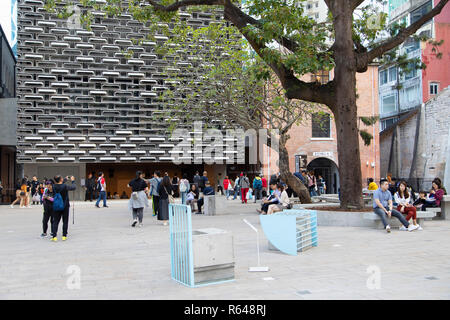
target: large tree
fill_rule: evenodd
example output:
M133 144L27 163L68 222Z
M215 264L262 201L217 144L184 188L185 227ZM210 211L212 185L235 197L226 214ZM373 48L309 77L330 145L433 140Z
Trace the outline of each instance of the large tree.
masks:
M188 7L211 6L222 8L224 19L232 23L247 40L253 49L275 73L286 92L286 98L297 99L326 105L334 115L336 127L340 182L341 186L341 207L364 207L361 192L362 181L360 163L358 120L357 114L356 73L365 72L371 62L401 44L424 24L440 13L449 0L442 0L430 11L407 27L399 28L394 35L369 47L366 43L373 41L384 26L386 18L380 20L379 29L369 25L367 13L361 19L354 16L354 12L361 6L364 0L324 0L329 9L331 20L330 28L326 23L318 23L304 14L303 6L304 0L249 0L242 6L240 2L227 0L129 0L129 9L138 19L155 21L156 17L168 21L175 18L178 10ZM334 68L334 78L326 84L301 80L303 75ZM121 0L106 0L105 9L113 15L121 11ZM96 1L82 0L87 3ZM280 47L275 49L274 44Z

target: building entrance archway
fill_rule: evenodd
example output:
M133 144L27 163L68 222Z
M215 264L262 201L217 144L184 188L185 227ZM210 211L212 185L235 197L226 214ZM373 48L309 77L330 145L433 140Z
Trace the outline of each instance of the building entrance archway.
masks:
M340 187L339 182L339 175L338 168L334 161L330 159L326 158L316 158L309 163L307 167L307 171L314 170L316 178L321 175L325 181L326 185L326 192L324 193L331 194L337 194Z

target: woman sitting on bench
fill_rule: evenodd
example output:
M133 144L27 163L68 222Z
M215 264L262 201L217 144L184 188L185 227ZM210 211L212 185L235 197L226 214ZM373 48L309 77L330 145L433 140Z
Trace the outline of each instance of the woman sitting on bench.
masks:
M421 210L426 212L426 208L439 207L440 207L440 203L445 193L444 189L442 187L442 183L440 179L439 178L435 178L432 183L432 188L430 192L430 196L434 194L435 201L430 201L426 200L422 202L423 204Z
M276 181L272 181L270 185L270 190L271 188L272 192L267 198L262 200L262 205L261 209L257 209L257 212L263 214L267 214L269 206L272 205L277 204L279 203L279 199L281 195L279 191L278 189L277 191L277 183Z
M268 208L267 214L271 214L275 212L281 211L285 209L290 209L291 207L290 201L287 192L282 184L279 183L277 186L278 192L282 195L278 197L279 204L270 204Z
M416 208L411 203L411 196L407 188L407 184L405 181L401 181L399 185L398 190L394 195L394 202L397 203L397 210L403 214L406 214L406 221L409 221L412 217L414 225L418 226L418 230L423 230L417 222L417 215ZM400 229L406 229L403 225Z

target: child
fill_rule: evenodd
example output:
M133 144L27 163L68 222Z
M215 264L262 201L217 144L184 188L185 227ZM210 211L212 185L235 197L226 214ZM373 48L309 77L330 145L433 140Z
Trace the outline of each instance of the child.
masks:
M415 201L414 201L413 205L417 208L421 208L424 203L429 199L432 199L432 197L427 196L427 192L423 191L421 191L420 190L418 199Z
M42 200L43 198L43 209L44 207L42 224L43 228L43 232L40 237L47 237L48 221L51 219L53 211L53 204L54 198L53 186L51 181L47 181L46 184L47 186L44 190ZM53 223L53 221L50 222Z

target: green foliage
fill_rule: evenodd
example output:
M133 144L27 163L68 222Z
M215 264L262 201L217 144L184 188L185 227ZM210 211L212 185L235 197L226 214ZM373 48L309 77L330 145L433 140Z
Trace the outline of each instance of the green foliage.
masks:
M373 135L364 130L359 130L360 137L363 139L364 143L365 146L369 146L371 143L372 138L373 140Z

